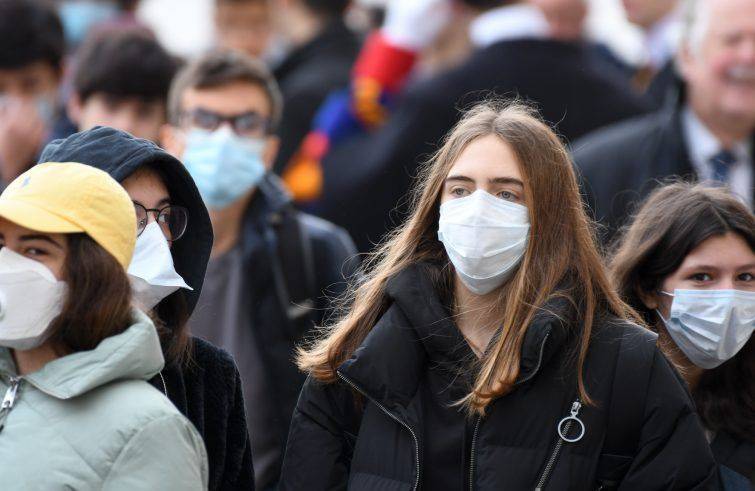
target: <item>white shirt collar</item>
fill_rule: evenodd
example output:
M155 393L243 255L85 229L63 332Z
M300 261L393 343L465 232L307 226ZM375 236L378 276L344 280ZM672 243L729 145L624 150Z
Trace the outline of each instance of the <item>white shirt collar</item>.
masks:
M680 15L678 11L673 11L659 21L648 30L644 40L645 48L647 55L647 63L656 70L662 68L665 63L673 57L675 53L681 37L681 26Z
M682 128L685 138L686 147L694 170L700 180L709 180L713 178L713 168L710 159L723 149L720 142L697 116L688 104L682 111ZM753 189L752 143L750 139L736 143L730 150L738 160L730 167L729 178L729 184L733 192L743 198L745 202L752 206Z
M542 12L536 7L525 4L517 4L493 9L482 14L472 21L470 27L470 38L475 47L483 48L502 41L514 39L531 38L539 39L548 37L549 26Z

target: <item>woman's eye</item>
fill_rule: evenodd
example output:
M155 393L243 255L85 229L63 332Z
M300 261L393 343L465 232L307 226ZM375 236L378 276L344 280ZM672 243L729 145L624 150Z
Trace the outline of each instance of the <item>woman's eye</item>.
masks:
M512 193L508 191L500 191L497 196L502 199L510 201L514 201L518 198Z
M755 275L754 275L750 273L743 273L739 275L737 279L740 281L747 282L751 282L755 279Z
M26 254L30 256L41 256L46 254L46 251L36 248L29 248L26 250Z
M464 196L467 194L467 190L464 188L459 188L461 187L457 188L453 188L450 193L455 196L460 197Z
M712 280L712 276L710 274L706 273L696 273L698 274L694 274L689 278L695 281L702 282L710 281Z

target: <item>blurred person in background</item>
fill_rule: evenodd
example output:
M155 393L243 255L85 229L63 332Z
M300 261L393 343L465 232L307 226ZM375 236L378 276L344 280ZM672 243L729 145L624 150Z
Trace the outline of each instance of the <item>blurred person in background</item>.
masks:
M62 111L59 102L59 86L63 71L63 57L65 45L62 25L55 11L45 3L33 0L0 0L0 91L0 189L30 167L36 160L53 127L58 113Z
M137 137L159 142L161 128L167 123L167 99L171 82L179 66L178 60L168 54L156 39L143 31L128 30L103 33L91 37L81 48L77 54L76 67L73 76L73 91L68 101L68 114L71 120L77 124L79 130L84 130L97 126L108 126L123 130Z
M134 206L125 190L104 172L81 163L39 164L15 179L0 196L0 290L3 300L0 335L0 390L4 394L0 414L0 472L5 490L51 489L172 490L206 490L208 480L207 457L201 437L190 423L162 393L146 382L162 370L165 363L157 330L148 316L133 307L131 287L126 271L132 259L136 237Z
M267 62L273 40L272 35L273 27L270 0L215 0L214 26L217 44L220 48L239 50L254 58L261 58Z
M344 282L354 268L354 246L345 231L323 220L298 212L275 176L270 172L278 147L278 138L274 134L281 115L281 97L274 79L262 63L236 51L217 51L196 59L181 71L174 81L169 100L170 126L165 128L162 141L165 148L181 159L194 180L209 210L215 239L202 293L190 322L192 333L232 352L239 367L242 378L258 490L272 489L278 480L283 449L290 419L304 377L293 363L294 348L327 314L330 295L339 295L345 287Z
M187 323L200 295L213 240L210 218L194 183L185 167L176 159L149 141L138 139L122 131L107 127L98 127L52 142L45 147L40 161L79 162L104 170L127 190L136 211L137 238L134 255L128 270L136 304L151 316L157 326L166 366L149 381L174 404L194 425L203 439L209 460L209 490L232 489L254 490L251 447L248 435L240 375L232 357L226 352L201 339L191 336Z
M573 140L595 128L644 112L645 105L623 78L594 69L582 45L550 39L548 22L540 10L527 2L507 0L464 0L465 7L473 9L475 17L470 26L470 37L475 48L466 61L457 67L407 87L395 100L392 111L379 128L367 136L348 140L329 148L322 161L320 186L312 193L313 209L321 216L345 227L351 233L361 250L369 250L394 224L389 212L398 206L400 213L404 208L402 201L421 161L435 148L435 144L458 119L459 109L489 96L491 91L511 96L516 95L536 103L544 116L567 140ZM389 15L385 26L394 29L389 36L410 61L413 53L431 37L431 27L453 17L444 2L423 2L425 10L419 9L403 19L418 19L420 23L403 21L391 24ZM374 73L391 75L395 68L379 64L380 69L370 66Z
M287 53L272 71L283 95L283 111L279 128L280 150L276 158L275 168L280 169L289 161L308 132L317 109L331 91L344 87L349 83L351 70L360 48L359 38L345 24L343 18L351 0L272 0L273 12L277 35L282 38L287 47Z
M619 240L611 267L613 279L622 296L660 336L660 346L688 384L720 470L725 491L750 491L755 483L755 341L752 336L755 325L755 217L743 203L724 189L677 183L654 190Z
M657 112L601 129L574 144L574 158L582 173L588 202L596 217L607 227L605 239L609 240L633 209L657 184L657 180L672 176L701 180L715 180L729 185L733 192L752 207L754 201L753 174L753 142L755 138L755 0L694 0L689 2L682 45L677 56L677 63L684 82L678 85L679 98Z
M680 0L622 0L628 21L636 26L643 32L644 40L644 59L639 67L635 68L632 77L633 86L639 91L646 93L648 97L657 107L661 106L675 78L674 56L678 47L680 30Z

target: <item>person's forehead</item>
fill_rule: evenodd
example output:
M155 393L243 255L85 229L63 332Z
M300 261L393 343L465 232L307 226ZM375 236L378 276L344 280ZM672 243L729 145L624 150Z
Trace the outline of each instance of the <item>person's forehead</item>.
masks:
M185 91L182 98L182 110L191 110L200 108L226 115L233 115L253 111L267 117L271 116L271 105L266 92L262 86L251 82L237 81L218 86L203 88L190 88Z
M697 7L700 9L707 9L707 14L709 26L717 30L722 30L737 31L742 30L755 31L755 0L704 0L708 4Z

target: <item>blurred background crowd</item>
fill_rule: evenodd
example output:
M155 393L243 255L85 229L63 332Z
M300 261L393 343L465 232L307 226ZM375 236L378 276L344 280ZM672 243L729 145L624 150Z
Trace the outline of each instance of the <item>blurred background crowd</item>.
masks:
M707 0L705 8L673 0L0 0L0 189L37 162L46 143L102 124L154 142L185 163L210 212L214 241L204 286L190 324L193 333L232 352L242 377L258 488L266 489L277 481L289 421L303 378L291 361L293 347L330 313L327 299L342 292L341 281L357 268L358 252L369 252L404 216L413 179L458 119L461 111L496 94L532 104L570 147L587 205L601 225L601 239L607 245L641 200L661 181L672 176L723 182L752 209L754 199L752 141L755 129L755 3L751 0ZM220 171L202 164L208 161L225 162ZM254 155L254 166L241 165Z

